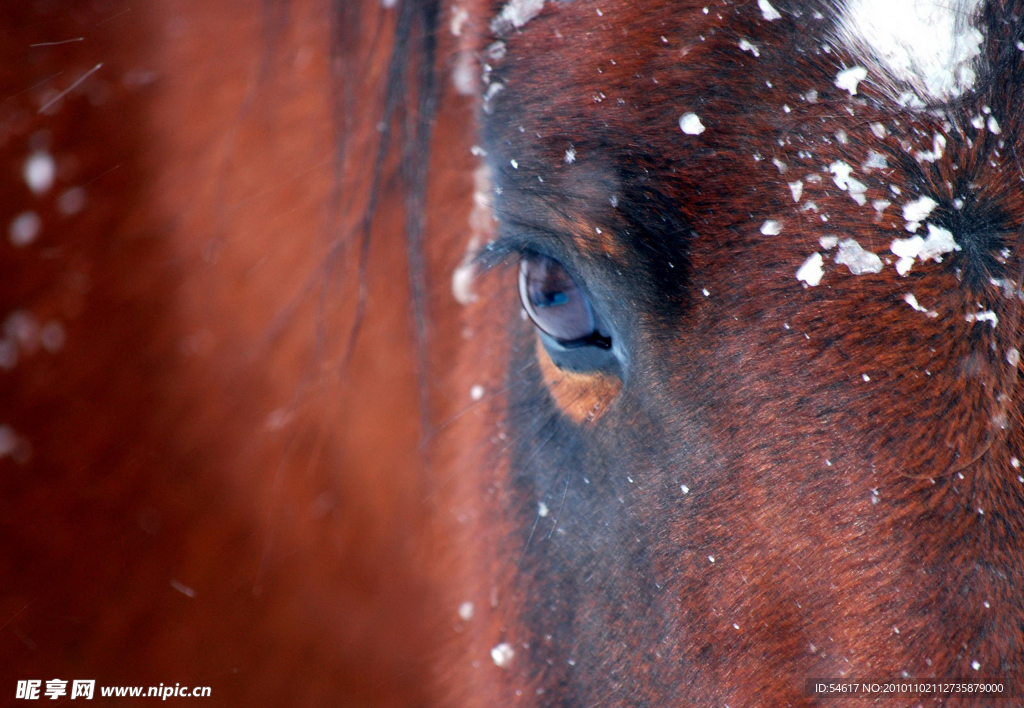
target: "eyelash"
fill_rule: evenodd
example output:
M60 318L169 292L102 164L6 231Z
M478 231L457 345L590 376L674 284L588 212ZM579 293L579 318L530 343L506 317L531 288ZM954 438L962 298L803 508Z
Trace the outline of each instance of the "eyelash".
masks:
M485 245L473 256L473 263L478 273L482 274L499 267L518 263L521 259L530 255L548 255L542 249L536 248L536 240L527 236L515 235L504 235Z

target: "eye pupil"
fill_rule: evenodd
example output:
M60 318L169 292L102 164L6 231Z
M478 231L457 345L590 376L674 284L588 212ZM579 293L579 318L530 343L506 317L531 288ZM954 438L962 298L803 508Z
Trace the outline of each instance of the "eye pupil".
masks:
M569 296L565 293L561 291L549 293L541 293L541 299L533 303L535 307L542 308L558 306L567 304L569 300Z
M584 343L596 333L595 320L589 300L563 266L553 259L538 255L527 255L522 260L520 270L520 294L524 309L538 328L546 334L564 344Z

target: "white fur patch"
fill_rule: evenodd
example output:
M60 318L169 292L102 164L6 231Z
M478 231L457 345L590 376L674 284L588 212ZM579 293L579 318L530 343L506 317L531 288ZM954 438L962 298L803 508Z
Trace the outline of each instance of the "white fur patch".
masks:
M847 0L837 26L838 43L847 50L861 54L872 70L888 81L897 94L904 93L903 102L916 105L952 99L971 89L976 80L983 35L974 25L982 0Z

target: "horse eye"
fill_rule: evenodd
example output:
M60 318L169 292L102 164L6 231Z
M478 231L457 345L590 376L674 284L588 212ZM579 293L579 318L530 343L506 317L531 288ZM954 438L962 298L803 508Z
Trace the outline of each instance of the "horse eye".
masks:
M586 296L577 286L574 280L560 263L550 258L538 255L526 255L521 262L519 281L520 294L523 306L533 323L543 332L563 344L579 343L595 334L595 320L591 306Z

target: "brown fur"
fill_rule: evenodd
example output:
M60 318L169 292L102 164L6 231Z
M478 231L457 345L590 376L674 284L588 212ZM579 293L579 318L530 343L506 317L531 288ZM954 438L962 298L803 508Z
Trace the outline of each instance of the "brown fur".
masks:
M12 427L24 449L0 460L0 705L12 705L17 679L96 679L98 685L211 686L209 705L424 705L433 692L429 662L440 626L448 630L455 609L439 605L430 575L428 482L423 478L413 341L408 325L401 191L387 184L374 219L365 290L370 304L355 349L346 353L358 285L357 247L349 236L367 202L366 163L370 158L395 15L369 2L355 57L359 112L345 117L358 127L343 175L336 160L342 98L332 77L331 8L323 2L89 2L9 3L0 11L2 210L0 325L13 310L29 311L40 324L59 320L67 336L57 352L23 353L13 371L0 371L0 424ZM461 252L471 190L470 103L448 90L436 139L456 156L438 156L428 196L446 200L430 213L432 271L449 273ZM40 197L29 193L21 174L33 140L44 141L59 166L55 186ZM43 226L35 243L15 249L6 238L9 220L27 208L39 212ZM83 185L87 200L80 214L63 217L55 206L61 192ZM47 112L37 108L101 61L103 66ZM438 341L458 341L459 327L433 317ZM430 282L439 302L449 297L447 277ZM430 363L432 376L444 376L444 350ZM30 44L79 38L84 41L33 49ZM448 402L438 395L435 413L442 418Z

